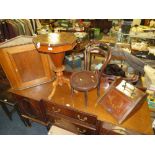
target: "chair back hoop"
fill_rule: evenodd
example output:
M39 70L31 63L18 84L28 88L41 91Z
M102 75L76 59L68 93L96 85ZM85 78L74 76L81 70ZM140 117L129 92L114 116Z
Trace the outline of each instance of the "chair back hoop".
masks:
M84 68L85 70L89 70L89 65L90 61L89 59L92 53L93 54L97 54L105 57L105 60L103 64L102 65L100 72L98 72L99 76L99 80L101 78L102 74L104 71L108 63L110 62L111 58L111 51L110 47L106 44L100 41L92 40L94 41L91 41L87 46L86 44L86 48L84 52L84 59L85 57L84 63L85 61Z

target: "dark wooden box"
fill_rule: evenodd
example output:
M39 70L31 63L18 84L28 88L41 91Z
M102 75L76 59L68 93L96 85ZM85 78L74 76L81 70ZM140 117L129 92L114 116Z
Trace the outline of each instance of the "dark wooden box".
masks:
M117 120L119 124L123 122L133 110L136 107L142 103L144 102L140 102L146 98L146 94L134 86L129 83L128 83L124 80L117 79L113 84L112 84L106 92L98 101L105 109L107 111Z

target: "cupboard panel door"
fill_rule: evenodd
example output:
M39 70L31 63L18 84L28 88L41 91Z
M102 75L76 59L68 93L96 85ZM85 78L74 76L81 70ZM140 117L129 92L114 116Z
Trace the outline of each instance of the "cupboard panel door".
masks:
M36 50L32 50L30 51L26 51L21 53L17 53L11 54L9 55L15 68L20 80L22 81L20 82L26 82L41 78L45 76L44 67L43 69L43 64L39 62L42 62L41 55L38 54Z
M33 44L26 44L28 45L23 45L12 47L0 49L1 52L2 66L13 89L23 89L31 87L55 80L54 79L55 76L50 65L50 60L47 54L42 54L38 52L35 48Z

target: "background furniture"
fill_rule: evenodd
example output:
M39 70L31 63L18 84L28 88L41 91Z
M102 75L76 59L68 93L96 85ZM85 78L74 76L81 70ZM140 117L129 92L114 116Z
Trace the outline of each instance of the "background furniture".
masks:
M5 71L7 77L13 89L22 89L30 87L51 81L53 78L54 80L54 75L51 70L50 67L49 62L50 64L49 59L47 55L39 54L32 43L32 37L30 37L20 36L0 44L0 62L4 71Z
M106 34L107 34L112 26L112 20L104 19L93 19L95 20L91 20L91 27L94 27L102 29L101 30L101 32L105 33Z
M21 90L10 90L10 92L14 94L17 98L18 106L23 117L28 119L33 122L34 121L43 124L47 126L48 123L58 126L65 129L69 131L74 131L74 133L83 134L118 134L118 131L125 131L119 134L153 134L152 126L149 109L147 103L147 102L142 103L139 109L137 109L131 113L126 120L120 125L118 125L115 119L109 114L108 114L100 104L96 105L97 95L95 89L88 94L88 98L90 99L87 109L83 103L83 93L79 93L72 96L70 94L70 89L65 85L62 87L57 87L55 94L50 102L49 101L45 103L40 103L41 98L47 101L53 83L51 82L42 85L27 89ZM103 83L101 83L101 94L104 94L103 87ZM46 103L47 106L44 112L42 110ZM65 74L66 77L70 77L70 74L66 73ZM48 116L46 121L44 116Z
M51 99L55 92L56 88L57 85L61 85L60 86L64 83L68 84L69 88L70 87L69 80L64 77L63 74L64 66L61 64L63 64L63 60L65 55L65 52L73 49L76 44L76 38L73 33L62 32L60 33L53 33L42 35L40 35L33 39L33 41L38 51L44 53L48 53L53 62L55 67L54 70L56 73L56 79L53 84L53 89L50 95L49 94L49 99Z
M99 97L100 85L102 73L109 62L111 58L111 53L110 49L107 45L97 41L89 43L85 51L85 70L83 71L74 72L71 77L70 81L72 89L73 89L72 91L73 93L74 89L80 91L84 92L85 98L85 104L87 107L87 93L92 89L97 88L98 95ZM91 54L94 54L92 53L97 53L101 55L106 58L105 59L104 62L101 68L101 71L97 73L90 71L89 72L90 66L89 64L90 60L89 58ZM104 48L105 50L102 49Z

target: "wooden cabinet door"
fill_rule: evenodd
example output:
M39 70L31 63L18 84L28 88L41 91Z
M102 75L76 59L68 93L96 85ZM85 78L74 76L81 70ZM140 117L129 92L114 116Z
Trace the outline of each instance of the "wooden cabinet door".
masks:
M3 49L4 55L3 59L5 59L5 61L2 61L2 68L3 66L5 71L6 69L6 73L8 76L8 78L12 86L12 88L17 89L22 89L30 87L43 83L48 82L52 80L54 76L52 75L55 75L51 72L50 67L48 55L44 54L40 54L35 48L33 44L29 44L27 45L22 45L14 47L7 48Z

